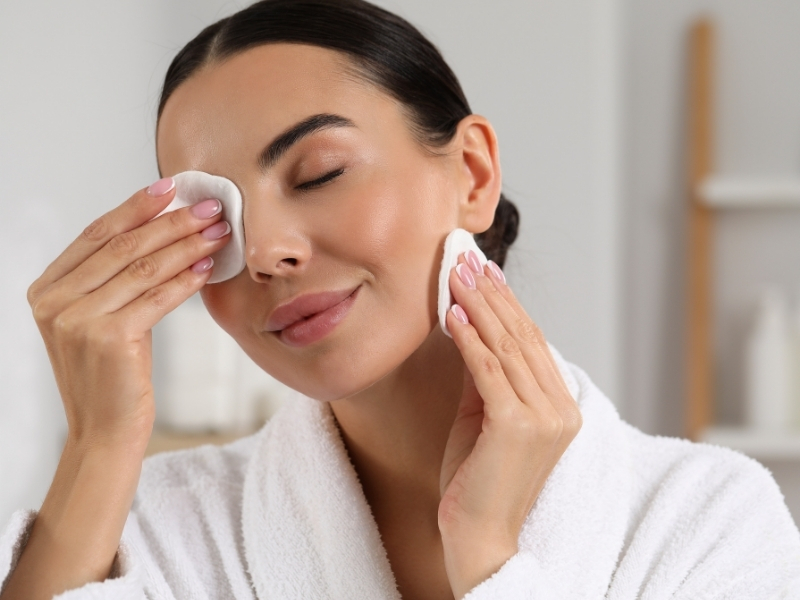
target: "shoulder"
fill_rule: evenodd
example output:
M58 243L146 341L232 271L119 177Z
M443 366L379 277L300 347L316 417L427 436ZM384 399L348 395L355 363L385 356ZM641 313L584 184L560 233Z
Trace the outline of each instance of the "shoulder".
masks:
M800 558L800 533L795 525L779 487L772 475L762 464L734 450L705 443L697 443L685 439L646 434L621 419L612 404L593 383L586 373L573 364L566 363L564 370L573 378L577 391L576 398L584 415L584 425L591 439L586 441L588 455L600 455L597 467L603 469L607 483L613 481L626 487L627 521L626 548L637 547L643 556L660 552L665 548L680 548L688 555L699 553L724 540L729 548L738 548L741 556L767 546L784 548L788 555Z
M187 489L201 487L207 491L209 484L213 487L235 485L243 480L245 468L251 456L257 433L221 446L207 444L191 449L159 453L146 459L143 464L142 474L138 491L144 493L172 488L183 488Z
M695 503L712 500L720 495L736 489L737 495L729 500L740 503L750 496L779 503L787 511L781 492L771 473L760 463L738 452L728 448L671 437L648 435L624 422L623 427L629 443L632 467L636 478L640 483L639 492L650 495L652 499L662 494L681 489L688 501Z
M625 470L630 492L630 503L633 525L650 513L663 517L673 513L675 518L687 519L693 514L698 516L710 506L721 511L735 511L750 508L752 514L770 515L788 524L797 536L797 530L790 516L782 494L772 475L762 464L734 450L705 443L698 443L685 439L647 434L621 419L612 403L596 386L582 369L566 361L551 347L564 379L583 412L587 438L584 442L590 454L602 454L599 464L607 471Z
M662 499L672 506L697 507L709 502L733 505L761 501L787 516L791 520L781 492L771 473L760 463L732 449L704 443L697 443L686 439L647 434L621 419L612 403L595 385L583 370L557 356L563 376L580 406L584 417L584 426L593 429L595 450L602 449L607 461L614 461L614 465L606 464L607 468L622 468L627 471L631 489L632 508L643 510ZM617 452L609 452L612 446Z
M681 591L679 598L720 597L778 597L800 585L800 535L780 490L771 473L760 463L740 453L727 448L680 439L646 435L628 425L636 484L626 551L627 572L650 572L652 581L669 582Z
M174 586L183 590L181 597L194 597L195 590L247 589L241 525L242 492L247 467L257 438L257 434L223 446L204 445L193 449L161 453L145 460L138 488L123 536L123 545L142 567L146 584L154 596L161 597L154 590L170 589Z
M123 533L120 551L141 573L148 597L229 597L232 590L237 590L236 597L250 597L241 527L242 492L247 467L257 438L257 434L223 446L206 445L188 450L161 453L145 460L135 499Z
M779 488L772 475L762 464L740 453L727 448L675 438L647 435L625 423L631 458L631 509L625 550L627 567L652 569L654 579L680 576L682 589L695 591L700 598L710 589L753 590L770 581L776 586L797 585L800 580L800 535Z
M227 517L232 522L238 521L240 504L246 469L255 444L256 434L222 446L206 445L191 449L161 453L144 460L141 477L132 509L139 519L168 523L175 517L185 520Z

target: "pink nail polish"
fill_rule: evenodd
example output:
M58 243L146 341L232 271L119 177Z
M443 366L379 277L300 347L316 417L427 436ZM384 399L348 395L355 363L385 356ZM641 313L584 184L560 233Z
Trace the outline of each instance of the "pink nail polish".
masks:
M494 261L490 260L487 263L491 272L497 280L504 284L506 283L506 279L504 274L498 265Z
M173 178L167 177L159 180L149 186L146 191L148 195L155 197L161 196L172 190L175 185Z
M474 273L479 274L483 274L483 270L478 257L476 253L472 250L468 250L465 254L465 259L470 268Z
M225 221L221 221L210 226L201 232L201 235L208 240L216 240L231 232L230 224Z
M208 219L218 214L222 208L220 201L216 199L208 199L194 205L191 209L192 214L197 218L202 219Z
M213 265L213 260L210 256L204 258L192 265L191 269L197 274L201 274L209 270Z
M463 263L461 263L456 266L456 271L459 277L464 285L471 289L476 289L476 285L475 280L473 276L468 267Z
M465 312L461 306L455 303L451 308L451 310L458 321L464 324L468 324L469 322L468 318Z

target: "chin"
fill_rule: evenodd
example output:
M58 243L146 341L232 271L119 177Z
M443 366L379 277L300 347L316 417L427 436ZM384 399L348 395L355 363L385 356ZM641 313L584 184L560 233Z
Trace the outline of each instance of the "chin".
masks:
M320 344L316 350L301 357L283 355L277 360L264 361L244 347L246 352L268 373L286 385L315 400L329 402L353 397L365 391L398 372L406 362L429 338L433 329L438 327L438 319L422 314L415 319L403 318L387 327L376 328L364 327L358 322L346 323L327 344Z

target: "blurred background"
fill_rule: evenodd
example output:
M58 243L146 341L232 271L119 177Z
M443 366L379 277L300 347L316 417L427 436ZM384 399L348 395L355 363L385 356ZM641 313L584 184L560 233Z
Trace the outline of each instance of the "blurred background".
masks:
M686 436L732 446L758 459L774 473L798 522L800 517L800 35L800 3L794 0L382 0L377 3L409 19L436 43L460 78L474 111L489 117L499 132L505 191L522 211L521 234L506 263L509 279L531 315L566 358L584 368L630 423L651 434ZM89 222L158 178L154 155L154 123L159 90L167 66L179 48L205 26L248 3L219 0L77 0L69 1L0 2L0 201L3 211L0 242L4 262L0 311L0 523L18 507L38 507L50 483L67 430L44 349L24 297L28 285ZM256 429L290 393L252 366L193 298L157 327L154 336L158 426L151 451L231 438ZM709 29L691 29L703 17Z

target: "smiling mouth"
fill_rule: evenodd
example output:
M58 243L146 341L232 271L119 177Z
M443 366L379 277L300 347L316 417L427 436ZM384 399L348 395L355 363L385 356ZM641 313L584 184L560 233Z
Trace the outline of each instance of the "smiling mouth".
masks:
M294 347L301 347L306 346L322 339L335 329L337 325L345 319L356 300L361 286L358 286L355 290L337 303L323 310L296 320L283 328L272 332L285 344Z
M351 295L358 286L336 290L303 294L276 307L269 316L263 330L271 332L280 331L302 320L307 319L332 307Z

